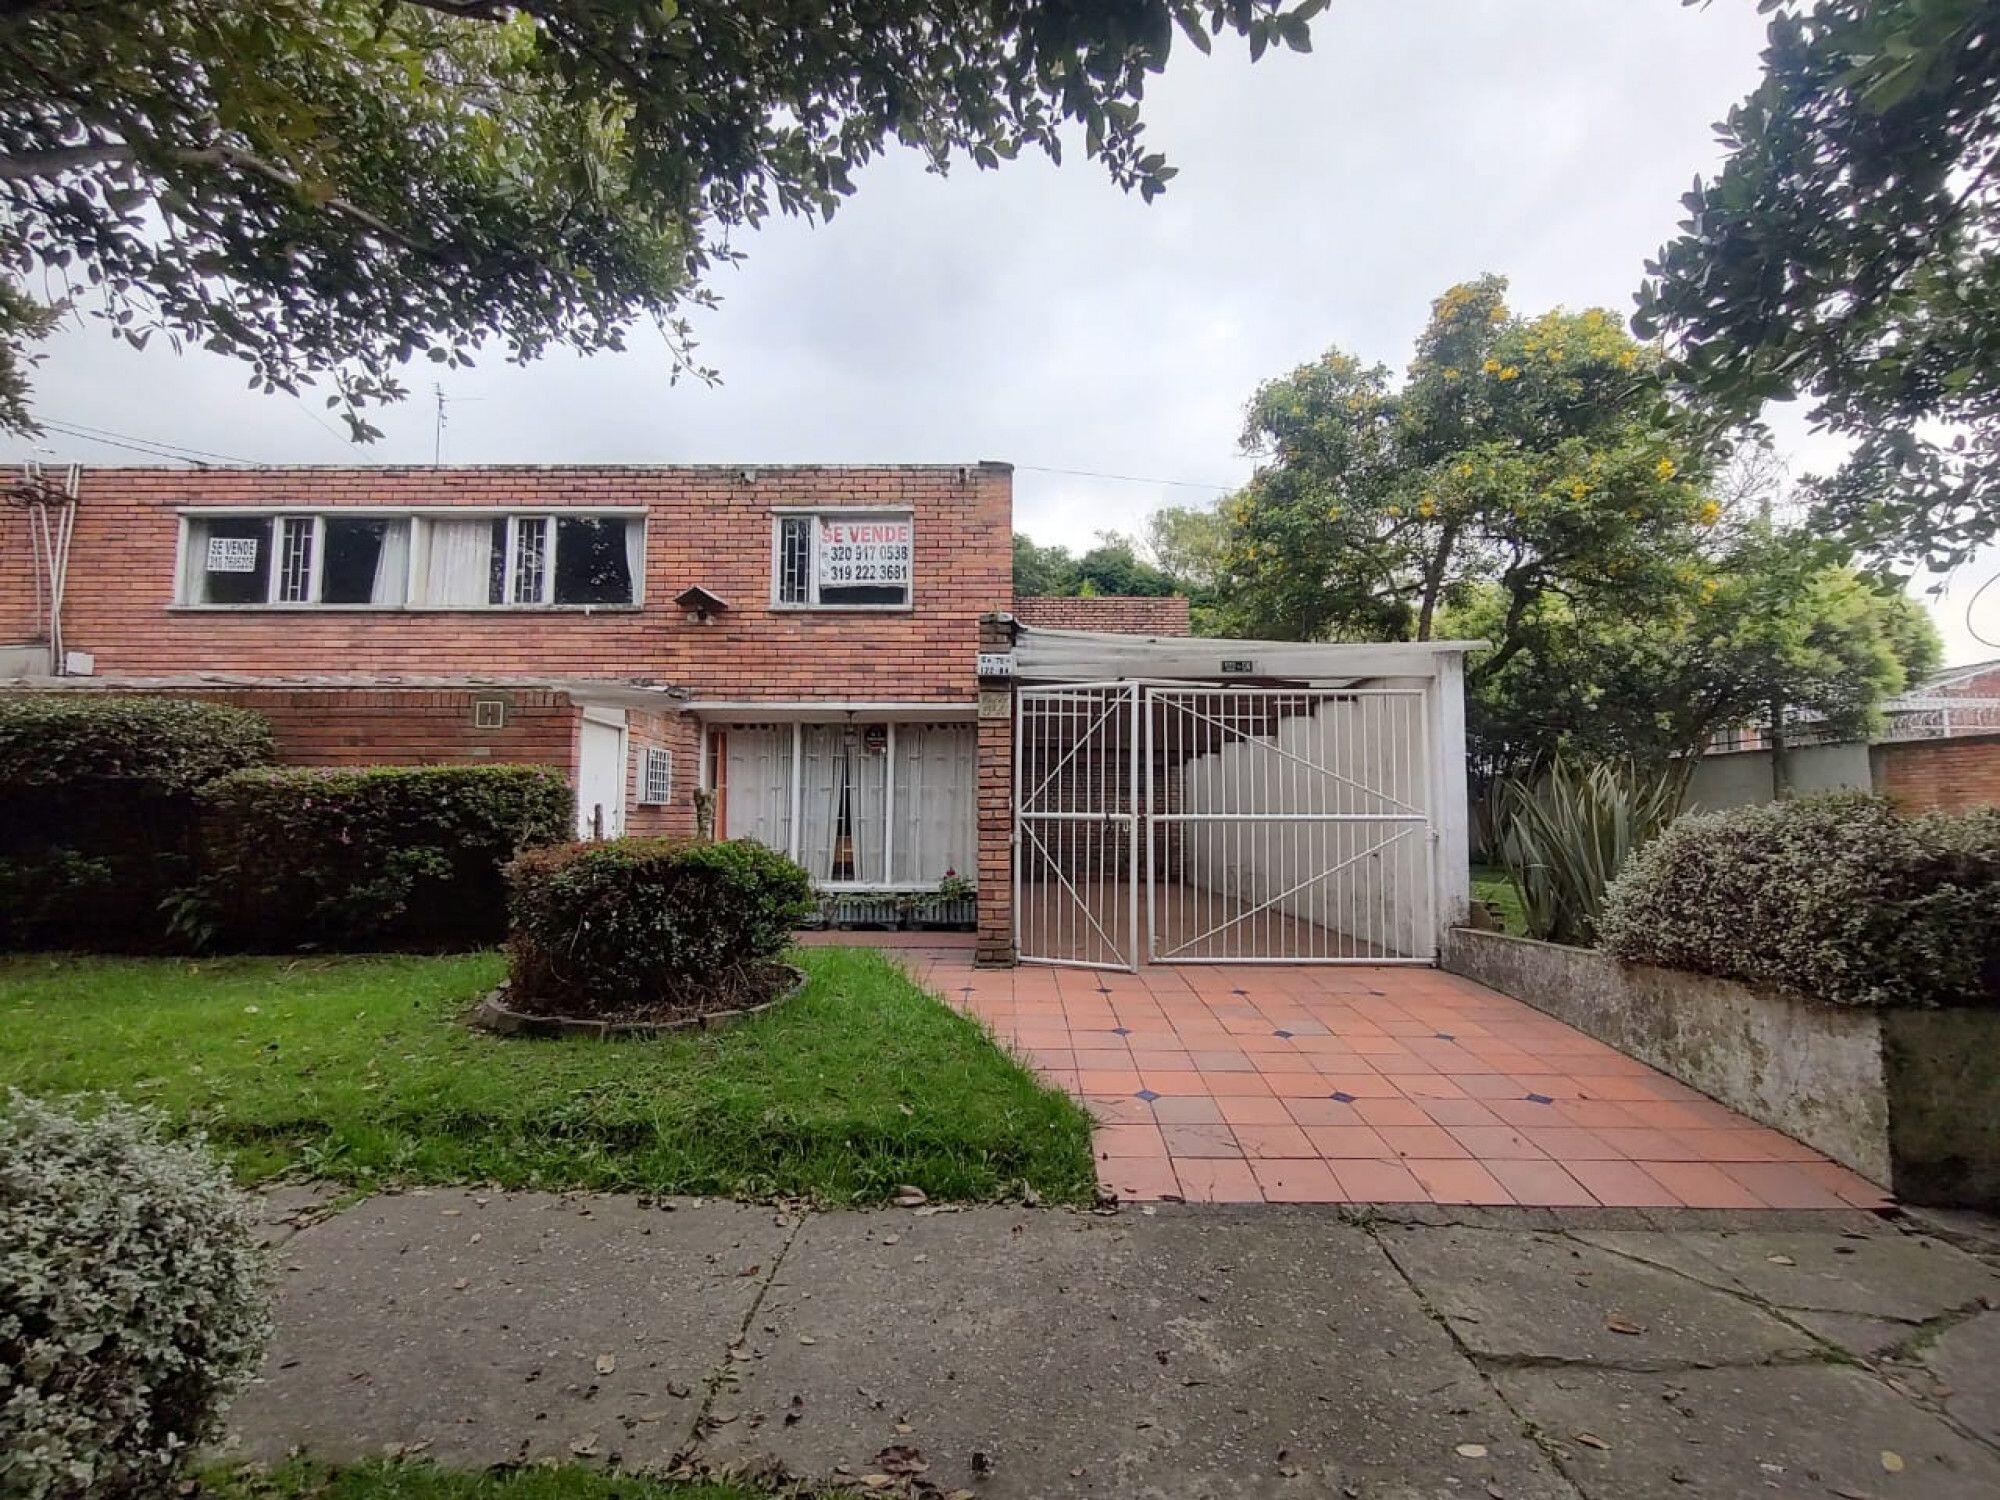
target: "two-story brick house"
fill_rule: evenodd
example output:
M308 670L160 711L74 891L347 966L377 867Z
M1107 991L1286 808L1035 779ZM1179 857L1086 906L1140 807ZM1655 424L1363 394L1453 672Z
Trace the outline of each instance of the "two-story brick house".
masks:
M918 466L89 469L71 504L32 509L27 485L0 505L0 688L13 691L170 692L243 703L273 720L282 759L299 764L520 760L561 766L578 786L578 834L694 831L704 801L720 836L755 838L794 855L824 889L857 894L930 890L950 875L976 878L981 956L1108 964L1284 957L1429 960L1439 926L1464 905L1461 643L1357 646L1187 640L1185 600L1036 601L1011 614L1011 468L980 463Z

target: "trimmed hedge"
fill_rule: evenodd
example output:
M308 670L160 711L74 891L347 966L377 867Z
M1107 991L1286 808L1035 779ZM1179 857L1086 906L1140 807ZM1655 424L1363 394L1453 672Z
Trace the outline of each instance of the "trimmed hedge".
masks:
M0 788L69 790L83 783L116 783L159 795L184 794L237 769L269 763L276 753L270 724L263 716L248 710L183 699L102 696L81 691L0 698Z
M1831 794L1682 818L1631 859L1609 892L1599 928L1601 946L1621 959L1770 985L1839 1004L1924 1007L2000 1005L2000 808L1903 816L1888 801L1851 793Z
M527 852L509 867L511 932L508 946L510 993L539 1010L586 1015L690 999L727 989L733 977L780 954L815 908L810 878L800 865L754 841L696 842L661 838L627 838Z
M247 710L189 700L111 696L81 691L0 697L0 947L76 946L127 950L157 948L169 940L163 903L193 877L198 788L212 779L271 760L274 742L268 720Z
M379 948L484 945L499 941L505 930L506 890L501 869L522 850L561 841L572 835L573 792L563 773L541 765L259 769L240 772L208 785L201 794L204 874L187 926L226 946L277 949L316 946Z

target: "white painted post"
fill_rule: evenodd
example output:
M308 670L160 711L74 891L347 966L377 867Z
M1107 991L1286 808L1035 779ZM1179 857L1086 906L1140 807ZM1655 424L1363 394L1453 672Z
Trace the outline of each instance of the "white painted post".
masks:
M1466 922L1470 912L1469 823L1464 692L1464 656L1453 652L1436 655L1430 691L1430 746L1434 825L1437 832L1433 872L1436 894L1437 941L1441 947L1445 930Z

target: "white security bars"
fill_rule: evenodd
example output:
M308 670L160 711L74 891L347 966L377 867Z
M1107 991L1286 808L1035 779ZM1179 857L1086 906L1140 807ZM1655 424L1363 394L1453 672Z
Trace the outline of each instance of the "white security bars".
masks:
M1020 689L1016 696L1017 849L1014 863L1017 946L1023 960L1092 967L1135 968L1139 925L1139 796L1144 780L1139 762L1138 686L1130 683Z
M722 836L753 838L798 860L823 889L930 889L950 874L968 878L976 867L976 729L968 723L795 723L728 724L715 730L709 742Z
M1423 690L1375 688L1331 691L1164 687L1148 689L1153 785L1148 815L1149 957L1172 962L1427 961L1433 956L1434 928L1427 722Z
M1435 951L1433 772L1426 691L1422 688L1280 689L1124 683L1022 689L1017 695L1017 946L1024 961L1134 968L1139 959L1184 963L1327 962L1429 962Z

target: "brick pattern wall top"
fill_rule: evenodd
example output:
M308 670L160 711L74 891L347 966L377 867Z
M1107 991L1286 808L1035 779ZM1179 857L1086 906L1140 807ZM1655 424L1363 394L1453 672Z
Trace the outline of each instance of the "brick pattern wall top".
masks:
M769 469L669 468L270 469L256 470L87 469L83 476L64 607L66 645L95 655L99 674L167 675L194 671L354 675L377 671L442 675L651 678L681 684L703 698L845 698L964 702L973 696L978 617L1011 598L1011 472L1001 465ZM643 609L586 613L570 611L190 611L173 609L179 506L331 507L342 506L518 506L551 509L644 505L648 516ZM796 612L771 609L771 512L798 505L908 507L916 516L915 609L896 612ZM26 514L0 508L0 643L38 637ZM704 627L684 618L671 600L692 584L728 599L731 612Z
M1909 810L1942 809L1961 811L1987 806L2000 806L2000 734L1880 744L1870 750L1876 789Z
M1014 598L1013 614L1022 624L1044 628L1125 634L1186 637L1191 634L1189 600L1182 596L1110 596L1074 597L1028 596Z

